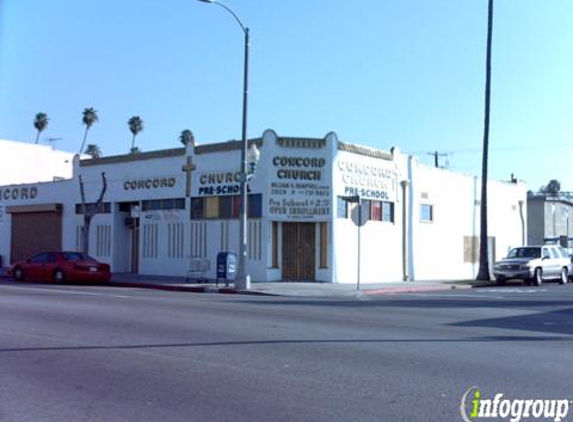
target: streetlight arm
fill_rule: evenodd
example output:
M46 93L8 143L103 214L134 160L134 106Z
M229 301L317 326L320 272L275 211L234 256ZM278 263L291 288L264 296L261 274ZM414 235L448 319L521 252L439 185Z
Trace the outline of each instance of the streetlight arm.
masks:
M244 25L235 12L223 3L218 2L214 0L197 0L202 2L215 4L223 8L232 15L243 31L246 34L248 31L247 27Z

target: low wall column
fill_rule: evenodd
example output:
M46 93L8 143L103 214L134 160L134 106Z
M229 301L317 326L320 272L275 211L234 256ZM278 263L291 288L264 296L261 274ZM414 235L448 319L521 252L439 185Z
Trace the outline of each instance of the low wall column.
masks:
M409 254L408 245L408 192L409 180L404 180L400 182L402 189L402 261L403 281L409 281L409 265L408 258Z

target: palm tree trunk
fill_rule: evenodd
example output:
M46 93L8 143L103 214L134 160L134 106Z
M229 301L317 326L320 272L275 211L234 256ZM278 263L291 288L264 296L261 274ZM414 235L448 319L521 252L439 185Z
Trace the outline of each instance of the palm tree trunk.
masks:
M486 72L485 103L484 131L483 144L482 167L482 176L480 218L480 247L479 268L477 276L477 280L490 280L489 264L488 259L488 242L487 219L487 191L488 169L489 130L490 122L491 77L491 62L492 40L493 14L493 0L488 0L488 22L487 45Z
M86 128L84 134L83 140L80 148L79 153L81 155L83 150L84 150L85 143L87 138L87 134L89 129L90 128L86 126Z
M137 135L133 134L132 139L131 150L130 150L132 153L135 145L135 136Z
M41 132L38 130L35 142L35 144L38 144L39 138Z

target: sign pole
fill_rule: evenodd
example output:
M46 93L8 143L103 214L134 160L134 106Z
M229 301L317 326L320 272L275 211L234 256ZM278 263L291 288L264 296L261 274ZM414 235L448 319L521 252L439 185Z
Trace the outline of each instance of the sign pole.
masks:
M360 289L361 266L361 236L362 214L362 204L360 196L357 197L358 211L358 222L357 227L358 235L358 239L357 254L358 252L357 261L357 291L361 290Z

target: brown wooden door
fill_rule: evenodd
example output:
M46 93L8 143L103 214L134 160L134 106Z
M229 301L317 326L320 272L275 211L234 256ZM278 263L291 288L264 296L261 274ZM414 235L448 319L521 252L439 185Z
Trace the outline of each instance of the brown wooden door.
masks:
M135 226L131 229L131 244L130 267L132 273L137 274L139 271L139 241L140 235L139 222L137 218Z
M283 223L282 252L282 278L286 281L315 281L315 223Z

